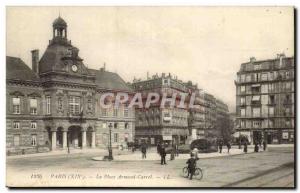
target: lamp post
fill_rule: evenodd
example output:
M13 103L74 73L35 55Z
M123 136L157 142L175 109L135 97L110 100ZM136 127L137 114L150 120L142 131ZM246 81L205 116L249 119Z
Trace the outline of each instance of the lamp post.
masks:
M109 151L108 159L109 161L113 160L112 149L111 135L112 123L110 123L108 127L109 127L109 140L108 153Z

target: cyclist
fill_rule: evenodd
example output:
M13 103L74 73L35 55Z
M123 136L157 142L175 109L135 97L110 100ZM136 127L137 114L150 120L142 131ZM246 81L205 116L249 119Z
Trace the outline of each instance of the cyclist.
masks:
M193 153L191 153L191 158L188 159L186 163L187 165L188 163L188 177L190 176L189 180L190 179L191 181L195 172L197 161L199 158L195 158L195 154Z

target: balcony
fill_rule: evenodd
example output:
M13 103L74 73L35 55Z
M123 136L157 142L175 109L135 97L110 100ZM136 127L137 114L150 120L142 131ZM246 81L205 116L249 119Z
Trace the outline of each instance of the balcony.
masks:
M84 122L85 120L82 113L70 113L68 112L69 121L72 122Z

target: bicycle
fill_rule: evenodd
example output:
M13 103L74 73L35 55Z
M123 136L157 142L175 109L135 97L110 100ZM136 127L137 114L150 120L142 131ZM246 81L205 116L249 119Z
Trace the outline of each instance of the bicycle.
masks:
M203 173L201 168L197 167L196 167L193 177L195 177L195 179L200 180L203 178ZM189 171L188 167L184 167L182 170L182 175L186 178L188 177Z

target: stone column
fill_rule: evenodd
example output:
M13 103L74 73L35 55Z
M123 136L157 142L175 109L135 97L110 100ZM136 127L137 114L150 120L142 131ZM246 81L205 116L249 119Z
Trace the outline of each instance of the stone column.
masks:
M86 130L82 130L82 148L85 148L86 146Z
M56 135L56 131L52 131L52 151L56 149L57 138Z
M92 140L91 147L94 148L95 148L95 145L96 135L95 131L92 131Z
M67 148L67 131L63 131L63 147L64 149Z

